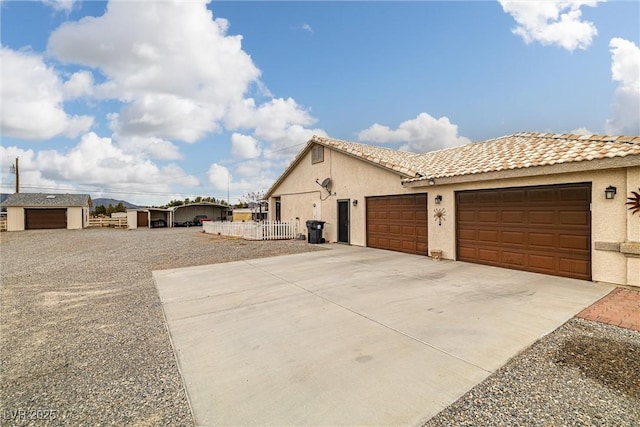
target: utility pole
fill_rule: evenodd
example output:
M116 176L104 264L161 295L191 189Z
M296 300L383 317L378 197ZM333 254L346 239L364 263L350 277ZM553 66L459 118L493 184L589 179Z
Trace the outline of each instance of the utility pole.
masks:
M10 172L15 174L16 175L15 184L15 193L19 193L19 157L16 157L15 162L15 164L10 167Z

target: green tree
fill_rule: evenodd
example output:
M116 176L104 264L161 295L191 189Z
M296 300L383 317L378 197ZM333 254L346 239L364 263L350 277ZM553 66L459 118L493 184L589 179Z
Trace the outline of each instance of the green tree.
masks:
M119 202L114 209L114 212L126 212L126 207L124 206L122 202Z
M104 205L98 205L100 206L96 206L94 210L94 215L106 215L106 209Z

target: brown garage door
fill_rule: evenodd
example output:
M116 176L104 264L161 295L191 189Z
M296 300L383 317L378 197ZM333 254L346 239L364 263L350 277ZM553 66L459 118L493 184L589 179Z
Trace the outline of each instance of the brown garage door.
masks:
M137 227L139 228L143 227L147 227L149 226L148 219L149 215L148 212L142 211L138 211L137 214Z
M457 258L460 260L561 276L591 280L590 240L591 220L590 210L591 183L575 184L456 192L457 212Z
M42 229L67 229L67 209L25 209L25 230Z
M410 195L401 195L374 197L366 197L367 239L367 246L375 248L384 249L422 255L427 255L428 251L427 236L427 194L412 194Z

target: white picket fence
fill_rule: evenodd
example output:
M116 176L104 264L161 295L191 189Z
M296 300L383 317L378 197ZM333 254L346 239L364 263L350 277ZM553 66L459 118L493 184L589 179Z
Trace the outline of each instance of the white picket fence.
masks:
M203 232L210 234L215 234L223 236L238 237L247 240L273 240L294 239L298 233L295 223L269 221L261 222L229 222L207 221L203 223Z

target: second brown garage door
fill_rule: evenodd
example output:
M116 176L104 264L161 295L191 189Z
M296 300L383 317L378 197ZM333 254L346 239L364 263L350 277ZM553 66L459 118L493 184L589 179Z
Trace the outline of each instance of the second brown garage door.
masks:
M25 209L25 230L44 229L67 229L67 209Z
M422 255L428 255L427 230L427 194L412 194L408 195L380 196L366 198L367 246L377 248Z
M591 183L511 188L456 192L457 212L457 256L458 260L568 277L591 280L590 242L591 218L590 211Z

